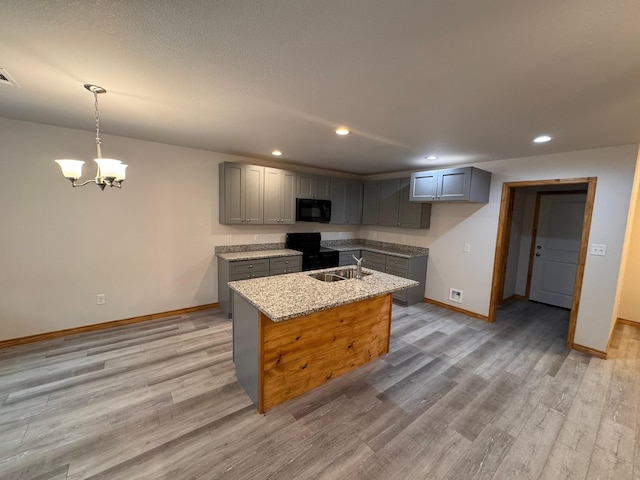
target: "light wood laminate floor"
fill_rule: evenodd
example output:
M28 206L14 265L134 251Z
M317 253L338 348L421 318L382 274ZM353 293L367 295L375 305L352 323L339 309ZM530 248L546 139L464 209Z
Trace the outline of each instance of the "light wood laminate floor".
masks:
M640 480L640 459L638 406L640 370L640 330L627 326L616 327L610 360L605 361L565 348L568 311L529 302L515 302L501 307L497 323L489 324L427 304L394 308L390 354L260 416L236 381L231 356L231 323L212 311L68 337L0 351L0 479L78 479L410 479L593 479Z

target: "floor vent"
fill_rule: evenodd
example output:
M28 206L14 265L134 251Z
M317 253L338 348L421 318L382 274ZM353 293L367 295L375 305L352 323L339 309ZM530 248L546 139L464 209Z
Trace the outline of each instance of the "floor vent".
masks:
M19 86L13 79L5 69L1 68L0 69L0 84L9 85L18 87Z

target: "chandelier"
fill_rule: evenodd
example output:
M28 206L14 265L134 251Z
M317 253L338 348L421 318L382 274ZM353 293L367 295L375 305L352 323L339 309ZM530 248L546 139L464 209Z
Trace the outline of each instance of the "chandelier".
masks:
M106 186L121 188L122 183L125 179L125 172L127 165L116 159L102 158L99 121L99 115L98 94L107 93L103 87L85 83L84 87L94 94L94 98L96 129L96 140L97 158L94 159L97 165L97 170L95 179L89 180L79 184L77 182L80 178L82 174L82 167L85 162L80 160L68 159L60 159L54 160L61 168L63 176L71 181L74 188L83 186L89 183L94 183L99 186L103 191Z

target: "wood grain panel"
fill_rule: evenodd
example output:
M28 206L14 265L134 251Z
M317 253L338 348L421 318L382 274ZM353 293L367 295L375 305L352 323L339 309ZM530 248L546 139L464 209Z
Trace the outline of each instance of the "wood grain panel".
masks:
M378 325L389 317L389 310L380 300L376 301L346 305L339 308L335 315L328 313L333 311L322 312L322 316L310 318L281 322L273 322L269 320L263 322L264 334L263 347L264 351L263 362L263 369L267 370L308 356L309 352L317 348L324 348L332 346L336 348L346 346L357 337L365 335Z
M261 396L258 407L261 412L331 380L388 352L392 298L389 294L319 312L284 322L273 322L261 313L263 351L261 365L262 377Z

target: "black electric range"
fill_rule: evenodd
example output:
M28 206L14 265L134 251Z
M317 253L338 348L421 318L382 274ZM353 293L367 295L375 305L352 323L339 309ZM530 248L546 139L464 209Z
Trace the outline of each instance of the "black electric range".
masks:
M321 246L321 235L318 231L311 233L287 233L285 243L286 248L302 252L302 267L303 271L334 267L337 267L339 262L339 251Z

